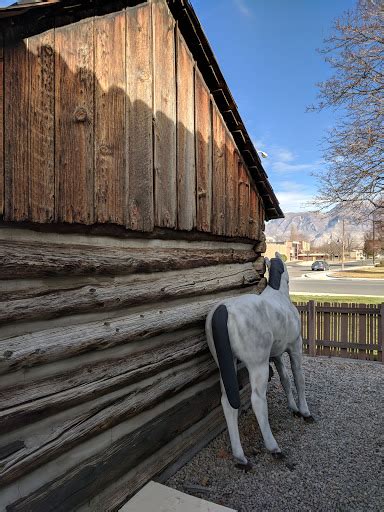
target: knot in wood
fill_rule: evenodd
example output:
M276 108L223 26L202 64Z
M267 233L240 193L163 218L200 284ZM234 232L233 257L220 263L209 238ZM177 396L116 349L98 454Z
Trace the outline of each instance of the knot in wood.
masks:
M53 55L53 49L52 47L48 45L44 45L42 48L42 52L46 54L44 55L51 56Z
M87 120L88 116L86 109L83 107L77 107L74 113L74 120L77 122L84 122Z
M99 150L100 150L100 154L104 156L109 156L113 154L112 147L111 145L105 144L101 144Z

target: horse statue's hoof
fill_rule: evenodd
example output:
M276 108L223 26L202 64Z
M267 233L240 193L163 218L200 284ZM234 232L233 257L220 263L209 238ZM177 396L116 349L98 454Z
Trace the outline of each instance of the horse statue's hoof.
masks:
M253 467L251 463L249 462L245 463L247 464L240 463L236 463L235 466L236 468L241 470L245 472L249 472Z
M302 416L303 415L299 412L301 411L292 411L293 416L301 418Z
M286 456L285 455L283 452L271 452L272 457L277 460L281 460L285 459Z
M303 416L304 421L308 423L315 423L316 421L312 415L308 416Z

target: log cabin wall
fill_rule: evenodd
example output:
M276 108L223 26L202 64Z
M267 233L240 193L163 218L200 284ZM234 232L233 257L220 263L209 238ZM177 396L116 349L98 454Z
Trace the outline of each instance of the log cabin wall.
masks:
M3 135L0 139L0 204L3 214L0 230L0 507L8 512L45 511L115 511L149 479L169 471L224 428L217 371L206 345L203 322L207 313L220 299L242 293L259 293L264 287L264 206L242 156L165 1L145 3L102 16L88 16L70 24L56 20L56 27L10 44L10 30L5 34L0 61L1 81L0 112ZM243 395L250 394L244 369L238 372Z
M220 299L246 292L259 293L264 286L264 259L256 253L252 244L166 240L138 240L86 235L42 233L8 227L0 230L1 277L0 282L0 509L10 511L64 511L81 510L100 511L115 510L149 479L159 474L217 434L225 426L220 404L218 373L205 341L204 320L207 313ZM245 374L242 369L238 379L250 398Z

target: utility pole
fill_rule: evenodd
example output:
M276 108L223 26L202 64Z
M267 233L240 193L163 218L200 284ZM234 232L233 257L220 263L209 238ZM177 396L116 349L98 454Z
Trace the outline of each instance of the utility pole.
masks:
M344 270L345 250L345 221L343 217L342 224L342 266L342 270Z

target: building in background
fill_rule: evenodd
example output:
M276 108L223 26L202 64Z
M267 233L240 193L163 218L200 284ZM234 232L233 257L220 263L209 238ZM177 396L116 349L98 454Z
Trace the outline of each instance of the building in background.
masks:
M276 241L271 238L267 238L266 243L266 248L265 257L269 258L274 257L276 251L282 255L286 257L286 261L296 261L302 259L306 259L310 252L310 242L304 241Z

